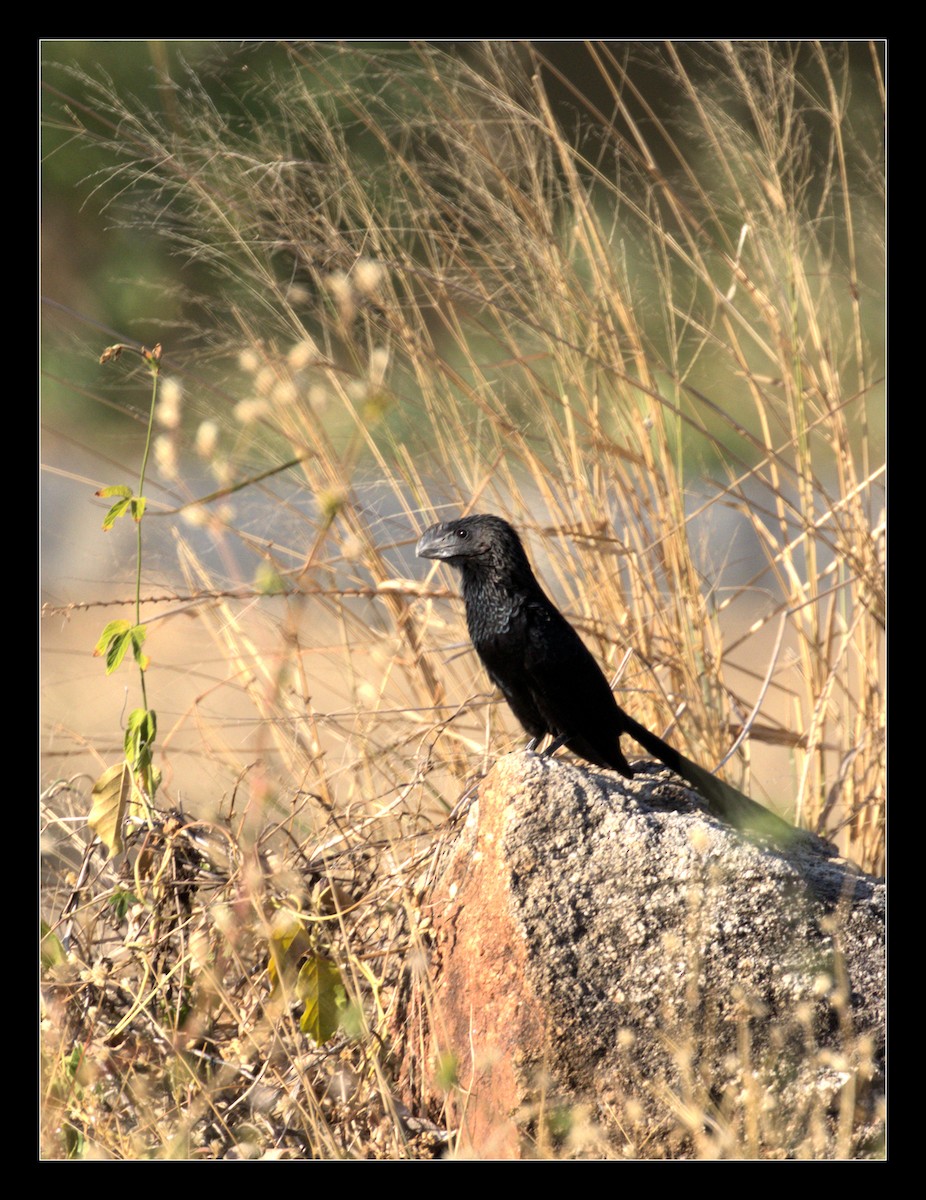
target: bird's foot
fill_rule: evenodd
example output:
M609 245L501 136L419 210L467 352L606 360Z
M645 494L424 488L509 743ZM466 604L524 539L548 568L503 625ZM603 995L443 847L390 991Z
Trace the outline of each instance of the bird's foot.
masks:
M542 757L548 757L554 754L559 748L565 744L569 735L558 735L543 752Z

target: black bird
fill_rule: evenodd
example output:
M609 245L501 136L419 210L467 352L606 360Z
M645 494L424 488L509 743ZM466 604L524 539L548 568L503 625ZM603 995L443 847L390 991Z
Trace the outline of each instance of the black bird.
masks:
M799 832L760 805L701 768L629 716L616 701L605 676L584 643L542 589L533 572L517 532L504 520L494 515L473 515L429 527L417 541L416 556L445 561L461 572L468 631L476 652L534 745L548 735L553 738L546 755L563 745L595 766L614 769L629 779L635 773L621 750L620 735L627 734L696 789L715 812L737 827L755 829L784 839Z

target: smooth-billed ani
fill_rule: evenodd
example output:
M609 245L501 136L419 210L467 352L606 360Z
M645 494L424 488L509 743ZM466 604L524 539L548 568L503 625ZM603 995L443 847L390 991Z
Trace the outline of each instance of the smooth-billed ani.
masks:
M605 676L584 643L542 589L531 568L517 532L505 521L493 515L473 515L428 527L417 542L416 553L420 557L445 561L461 572L467 625L472 642L489 675L534 743L549 735L554 739L546 754L563 745L595 766L614 769L629 779L635 773L621 750L620 737L626 733L695 788L715 812L738 827L758 829L782 838L797 832L771 812L701 768L629 716L616 701Z

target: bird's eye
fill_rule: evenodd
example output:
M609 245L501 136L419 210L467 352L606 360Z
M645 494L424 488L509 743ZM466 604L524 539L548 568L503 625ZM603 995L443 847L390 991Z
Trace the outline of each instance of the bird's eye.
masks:
M457 528L455 531L457 537L463 539L464 539L468 536L468 532L466 528Z

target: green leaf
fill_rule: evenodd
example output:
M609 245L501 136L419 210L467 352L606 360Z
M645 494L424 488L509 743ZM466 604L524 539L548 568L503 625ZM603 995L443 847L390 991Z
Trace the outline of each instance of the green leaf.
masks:
M300 970L296 988L298 997L306 1003L299 1027L319 1045L325 1044L337 1032L347 1005L346 991L341 974L336 964L328 958L315 956L309 959Z
M131 505L131 499L121 499L112 505L104 519L102 527L103 531L109 531L113 526L116 520L126 512Z
M125 757L135 770L141 770L150 763L151 749L156 739L157 725L156 713L152 710L135 709L129 715L124 737Z
M123 762L104 771L92 788L93 802L87 823L104 844L111 858L123 849L122 830L126 813L134 790L131 770L127 762Z
M131 503L132 514L136 523L141 521L145 511L147 502L145 497L141 496L132 498Z
M106 674L112 674L120 665L131 642L129 632L113 638L107 648L106 657Z
M278 912L274 919L274 930L269 941L270 957L268 972L274 994L278 991L280 979L290 987L297 977L298 962L311 951L311 942L309 936L302 923L294 915L287 921L284 913Z
M132 627L128 621L123 619L110 622L106 626L94 649L94 656L106 655L106 673L111 674L120 664L131 642Z
M77 1081L80 1069L83 1064L85 1056L85 1051L81 1045L75 1045L69 1055L63 1059L63 1064L66 1072L71 1079Z
M114 638L123 634L131 628L130 622L124 619L110 621L105 627L95 647L94 656L101 656L106 652L109 644Z
M134 657L141 670L146 670L150 663L149 658L143 653L142 648L147 632L144 626L133 626L126 620L122 619L108 623L94 649L94 656L106 655L106 673L110 674L118 668L131 645Z
M110 508L104 520L102 527L104 531L109 531L115 522L132 504L132 489L124 485L112 485L100 489L94 494L101 498L109 498L115 496L120 498Z
M110 905L114 912L116 919L121 922L126 916L130 908L139 902L138 898L133 892L120 888L115 891L110 899Z
M152 710L137 709L130 712L124 736L125 759L137 777L137 782L147 795L153 798L160 784L160 773L153 768L153 747L156 739L157 727L156 713Z
M40 924L41 934L41 946L40 957L42 969L47 970L55 966L65 963L67 959L67 954L60 940L45 921L41 920Z
M137 664L142 671L146 671L150 664L150 660L146 654L142 651L142 646L145 640L147 631L145 627L141 626L134 626L130 633L134 657Z

